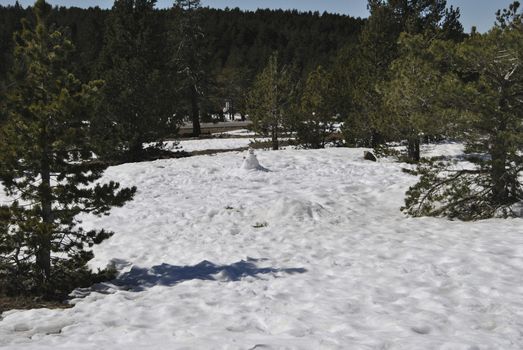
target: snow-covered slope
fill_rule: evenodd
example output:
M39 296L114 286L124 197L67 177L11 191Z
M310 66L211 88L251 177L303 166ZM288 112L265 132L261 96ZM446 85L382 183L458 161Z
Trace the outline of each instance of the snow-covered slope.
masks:
M247 152L124 165L108 169L106 178L139 188L135 201L103 218L85 217L85 227L105 227L117 233L96 249L92 267L104 266L113 260L122 274L114 284L96 286L96 291L75 300L76 307L65 310L9 311L0 322L0 347L11 349L396 349L523 349L523 232L521 219L465 223L431 218L415 219L404 217L400 211L405 190L416 179L402 172L400 163L362 161L362 149L330 149L317 151L257 152L259 163L270 171L240 169Z

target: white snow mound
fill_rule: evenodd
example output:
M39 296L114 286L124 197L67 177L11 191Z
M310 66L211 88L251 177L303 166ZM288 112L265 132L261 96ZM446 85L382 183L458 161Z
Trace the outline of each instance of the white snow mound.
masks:
M323 216L327 214L326 209L321 204L307 200L299 199L295 199L287 197L282 197L273 202L266 210L265 218L269 221L285 221L320 220Z

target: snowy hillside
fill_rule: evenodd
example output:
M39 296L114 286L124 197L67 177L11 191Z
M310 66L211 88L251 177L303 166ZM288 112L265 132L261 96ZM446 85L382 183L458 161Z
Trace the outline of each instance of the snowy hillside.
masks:
M11 311L3 314L0 323L0 347L12 349L374 349L519 350L523 348L523 232L521 219L464 223L432 218L414 219L405 217L400 211L405 191L417 179L402 172L400 164L388 162L368 162L361 159L362 149L328 149L315 151L286 150L257 153L259 164L270 171L244 170L242 165L246 152L123 165L108 169L106 178L137 186L138 192L134 201L102 218L85 217L84 227L102 227L116 231L115 235L96 249L92 267L103 267L111 261L120 269L121 276L112 284L96 286L94 292L78 291L74 309Z

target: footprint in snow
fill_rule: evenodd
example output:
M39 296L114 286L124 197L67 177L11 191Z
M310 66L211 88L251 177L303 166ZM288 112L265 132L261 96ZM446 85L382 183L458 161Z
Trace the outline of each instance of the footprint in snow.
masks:
M425 335L430 333L431 329L430 327L425 325L420 325L422 326L415 326L411 327L411 330L419 334Z

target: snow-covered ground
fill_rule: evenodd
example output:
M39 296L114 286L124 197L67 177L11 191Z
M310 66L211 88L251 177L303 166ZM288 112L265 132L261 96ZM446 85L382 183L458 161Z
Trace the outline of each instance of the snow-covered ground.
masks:
M253 140L248 138L209 138L211 139L191 140L184 140L177 142L173 142L169 141L165 142L164 149L174 151L179 150L183 150L187 152L201 151L206 150L221 150L236 149L241 148L248 147Z
M114 236L96 248L92 267L104 266L112 260L122 273L116 283L97 286L95 291L75 300L75 307L65 310L7 311L0 322L0 347L11 349L370 349L523 350L523 232L521 219L492 220L470 223L431 218L414 219L405 217L400 211L405 190L417 180L401 171L401 163L362 161L362 149L329 149L314 151L287 150L256 153L260 164L271 171L246 170L241 167L247 152L122 165L108 169L105 177L139 189L134 201L102 218L85 217L85 227L103 227L116 231ZM455 146L438 148L441 152L457 153Z
M210 138L208 139L182 140L183 141L165 141L162 148L171 151L184 151L189 152L211 150L230 150L248 147L256 139L252 138ZM149 146L146 143L145 147ZM263 138L258 140L264 140Z
M213 135L224 136L236 136L253 137L257 134L256 133L250 130L246 129L237 129L239 130L225 131L227 132L217 133Z
M170 141L165 141L163 147L165 150L176 151L182 150L188 152L211 150L230 150L249 147L253 142L266 142L270 141L270 138L262 137L241 138L238 137L234 138L220 138L198 139L192 140ZM290 138L280 138L280 141L286 141Z

